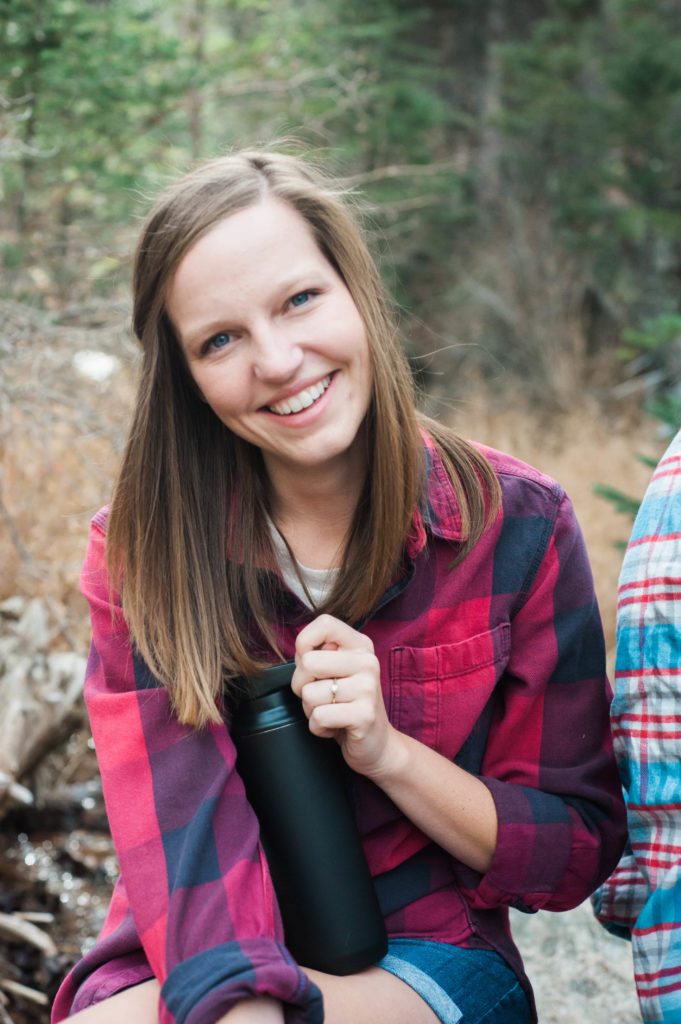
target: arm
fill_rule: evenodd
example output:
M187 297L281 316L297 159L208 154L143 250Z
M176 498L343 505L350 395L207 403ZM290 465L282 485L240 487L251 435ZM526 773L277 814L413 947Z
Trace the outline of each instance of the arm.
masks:
M412 823L455 858L478 872L484 873L492 862L496 846L498 826L495 803L486 785L480 780L410 736L400 733L390 727L393 737L385 761L370 776L386 793Z
M496 815L493 800L483 783L423 744L396 730L389 722L381 694L380 667L369 638L329 615L322 615L302 630L297 639L297 666L292 683L294 691L300 695L313 732L320 736L337 735L345 759L352 769L366 776L383 789L414 824L464 863L483 871L489 862L495 847ZM338 689L337 701L328 703L334 678Z
M160 1024L213 1024L240 1002L258 996L270 996L287 1005L287 1020L310 1024L322 1020L320 995L286 952L278 910L255 819L234 768L235 752L225 725L196 730L180 725L172 714L167 693L131 649L128 633L119 608L111 606L104 562L105 539L101 523L95 520L82 576L82 588L90 604L93 638L85 691L99 761L108 816L137 933L151 969L162 986L159 1014Z
M597 911L604 925L631 934L637 989L644 1021L681 1022L681 921L678 868L681 857L681 757L679 752L681 643L681 439L679 434L656 470L636 520L623 565L619 587L616 678L612 715L615 744L627 805L631 847L597 897Z
M246 1000L238 1004L227 1014L219 1020L216 1024L284 1024L284 1016L281 1004L274 1000L265 997L252 1000Z
M485 909L505 904L566 909L584 900L611 868L621 850L624 816L609 737L608 698L601 627L582 539L567 499L563 498L534 564L539 564L511 624L511 649L506 673L499 684L497 705L480 777L472 776L422 744L395 731L386 720L376 662L369 639L323 615L298 636L298 665L293 687L302 695L312 730L322 736L342 728L339 738L347 763L382 787L413 823L454 856L461 884L473 905ZM338 703L328 703L331 678L339 677Z
M562 494L551 531L536 572L511 623L511 649L481 769L481 778L494 798L499 826L496 853L485 875L461 879L472 905L483 909L505 904L525 910L566 910L581 903L611 871L621 852L625 834L625 818L611 741L608 712L610 695L605 672L605 655L602 629L584 543L570 501Z

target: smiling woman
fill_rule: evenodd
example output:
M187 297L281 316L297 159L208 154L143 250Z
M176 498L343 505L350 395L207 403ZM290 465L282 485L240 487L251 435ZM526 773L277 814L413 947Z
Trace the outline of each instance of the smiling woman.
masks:
M121 872L103 934L63 983L52 1019L104 1024L129 1017L138 1024L281 1024L525 1024L536 1019L530 986L508 928L508 908L564 910L583 901L615 865L623 842L624 816L610 739L602 634L582 538L569 501L557 483L514 458L468 442L416 411L411 378L377 269L346 197L335 183L300 159L248 150L204 165L164 192L149 215L138 246L134 274L134 324L144 355L135 415L112 505L95 516L81 583L91 609L93 643L85 690ZM389 940L387 956L358 973L339 977L297 963L288 948L275 891L257 820L240 778L231 709L267 667L284 661L295 666L286 699L301 713L303 735L342 752L352 793L353 812ZM333 887L337 874L332 858L320 865L322 885ZM294 798L277 808L286 818Z

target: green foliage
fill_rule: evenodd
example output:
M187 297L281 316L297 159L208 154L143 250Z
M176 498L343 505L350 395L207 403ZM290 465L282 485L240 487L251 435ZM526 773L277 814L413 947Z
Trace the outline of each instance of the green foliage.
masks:
M644 321L642 329L629 328L624 330L622 335L624 340L631 343L633 349L661 352L668 350L670 346L681 346L681 314L662 314L654 318Z
M82 0L0 0L0 66L10 68L4 91L15 101L28 97L27 115L21 127L21 157L0 164L3 193L16 218L5 225L23 233L53 223L57 274L68 288L83 276L77 268L67 280L65 253L77 230L95 230L100 243L112 236L100 227L133 221L140 193L154 192L160 180L187 166L192 159L291 133L313 147L331 151L340 174L372 172L366 185L374 216L399 238L394 264L403 267L410 259L409 235L419 225L410 208L437 207L439 194L456 204L458 176L450 172L422 180L399 167L426 166L444 149L448 126L458 111L444 99L441 86L446 73L417 34L433 20L428 10L389 0L381 0L367 8L357 0L320 4L314 0L191 0L186 4L156 0L121 0L95 4ZM384 164L389 170L385 177L372 174ZM91 254L95 264L110 253ZM43 250L41 262L52 258Z
M10 270L15 269L21 266L25 258L25 253L24 248L21 244L11 242L6 244L2 248L2 261L5 268Z
M611 0L575 18L575 5L564 1L550 4L550 16L533 21L526 36L500 47L506 75L500 123L505 135L504 157L509 175L528 201L546 201L562 238L579 252L586 273L610 304L627 309L634 320L676 307L678 287L673 250L681 236L681 191L678 186L678 169L681 164L681 13L677 5Z
M644 321L640 329L627 329L622 333L627 346L625 352L638 374L649 380L647 410L668 427L671 434L681 427L681 314L661 314Z
M628 347L622 351L635 367L639 375L647 376L651 381L648 400L646 404L647 411L664 425L671 436L681 427L681 314L663 314L645 321L640 329L628 329L622 332ZM594 489L595 493L611 503L617 511L634 519L641 501L624 494L616 489L598 484ZM654 470L656 461L638 455L638 460Z
M600 484L594 485L594 493L611 503L617 512L621 514L630 516L633 521L641 502L626 495L617 489L612 487Z

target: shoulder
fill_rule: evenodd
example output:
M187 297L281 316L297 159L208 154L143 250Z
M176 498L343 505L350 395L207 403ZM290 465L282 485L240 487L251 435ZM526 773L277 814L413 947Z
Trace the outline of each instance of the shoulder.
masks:
M109 506L104 506L90 520L89 536L85 559L84 568L90 571L104 569L106 562L106 555L107 535L109 516Z
M514 456L483 445L475 444L479 451L485 456L498 478L501 491L501 505L495 528L491 529L489 539L494 545L495 574L512 590L509 581L518 579L524 573L523 583L517 589L525 593L542 571L557 572L558 566L571 565L573 574L579 572L585 579L590 578L587 555L581 530L572 504L563 487L554 478Z
M654 517L656 507L678 505L681 495L681 430L674 438L659 461L654 471L642 503L641 512L646 519Z
M514 456L477 442L472 442L476 448L488 461L499 481L502 499L502 516L530 516L539 515L553 521L562 505L571 506L562 486L552 477Z
M525 531L546 539L559 520L571 531L575 528L573 508L561 485L553 478L518 458L476 441L466 439L463 443L484 459L498 481L501 499L495 527L483 534L489 543L497 532L505 527L518 529L521 520L525 522ZM439 442L424 431L423 436L427 462L427 495L426 524L431 526L436 534L456 540L460 539L461 515L455 491L440 453Z
M525 592L548 557L550 563L565 563L581 551L580 564L586 561L582 536L572 505L561 485L552 477L514 456L474 441L468 441L484 459L498 480L501 500L496 518L483 532L474 546L476 565L489 558L493 563L496 583L510 592ZM426 524L435 536L445 540L460 540L461 521L453 486L447 478L435 444L429 450L430 490Z
M490 464L500 479L519 479L548 492L552 494L563 493L562 489L555 479L520 459L514 456L488 446L476 441L471 441L476 449L481 452Z
M499 482L503 494L515 492L527 493L534 492L553 504L559 503L566 494L561 486L551 477L518 458L472 439L465 439L452 434L453 442L462 443L477 452L488 463ZM427 462L428 483L438 485L447 485L447 476L440 453L439 442L426 430L421 430ZM445 440L444 447L448 447Z
M675 437L656 466L635 520L629 545L639 543L643 540L654 542L663 538L668 541L681 531L681 430Z
M674 597L678 601L675 582L681 557L681 431L673 440L660 460L655 470L635 519L624 560L620 578L620 590L637 582L667 579L674 582Z

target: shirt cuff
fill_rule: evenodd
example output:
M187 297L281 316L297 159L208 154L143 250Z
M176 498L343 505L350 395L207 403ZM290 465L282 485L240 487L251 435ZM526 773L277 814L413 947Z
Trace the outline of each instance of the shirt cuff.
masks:
M598 921L611 933L626 938L631 938L631 931L646 903L649 895L649 887L639 868L635 858L631 851L627 848L614 872L593 895L592 902L594 913Z
M161 990L160 1024L213 1024L239 1002L258 996L270 996L284 1004L286 1024L322 1024L324 1015L321 992L296 964L284 946L269 938L254 938L246 940L229 942L206 950L177 965L168 975Z
M568 909L581 903L593 889L595 868L598 860L597 842L585 845L581 872L571 871L570 859L574 854L574 822L564 801L559 797L528 787L507 783L488 777L480 777L494 799L498 821L497 843L491 864L474 888L467 890L467 896L477 909L492 909L501 905L510 906L525 912L533 912L551 904L551 910Z

